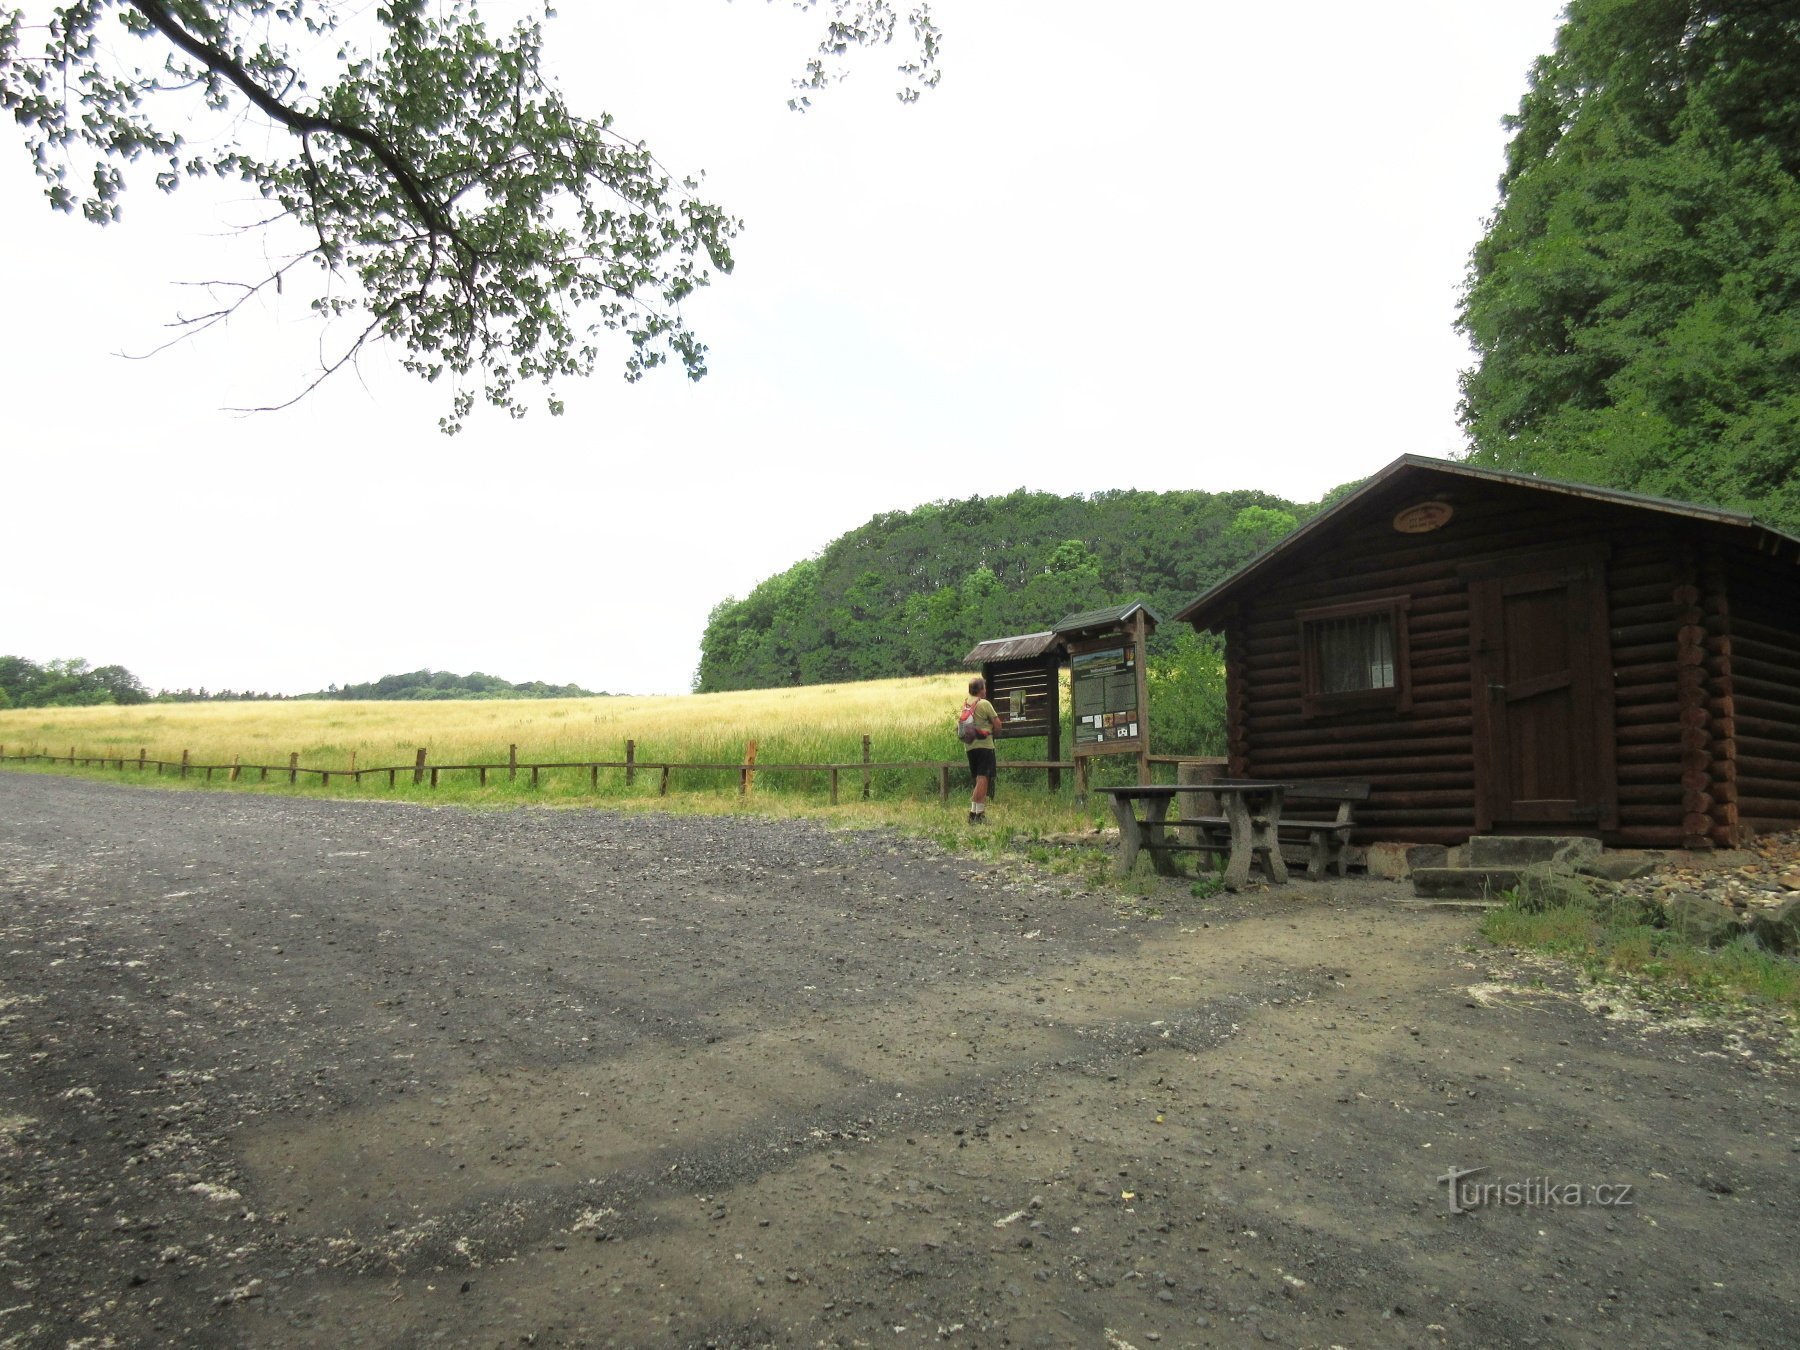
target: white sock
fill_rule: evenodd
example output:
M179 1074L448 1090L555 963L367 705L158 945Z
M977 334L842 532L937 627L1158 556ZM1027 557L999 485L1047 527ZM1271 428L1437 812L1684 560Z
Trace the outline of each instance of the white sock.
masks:
M985 802L973 802L972 800L970 809L973 814L980 815L985 814Z

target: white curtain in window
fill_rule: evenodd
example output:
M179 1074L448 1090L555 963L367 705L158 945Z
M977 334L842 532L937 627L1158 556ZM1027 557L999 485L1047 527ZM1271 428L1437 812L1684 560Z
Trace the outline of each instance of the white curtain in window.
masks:
M1395 682L1393 629L1390 615L1376 614L1340 619L1319 621L1316 628L1322 693L1327 694L1394 688Z

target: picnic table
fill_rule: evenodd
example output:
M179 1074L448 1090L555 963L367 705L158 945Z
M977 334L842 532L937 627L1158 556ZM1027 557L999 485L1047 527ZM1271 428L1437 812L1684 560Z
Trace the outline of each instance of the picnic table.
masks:
M1279 829L1286 784L1276 781L1223 779L1197 785L1140 785L1099 788L1112 799L1112 808L1120 827L1121 842L1120 865L1129 872L1141 851L1148 851L1158 875L1180 876L1172 854L1181 851L1228 853L1224 884L1235 891L1247 883L1253 862L1259 863L1274 884L1286 884L1290 877L1279 845ZM1179 793L1213 793L1221 805L1221 816L1168 821L1169 806ZM1191 842L1170 836L1171 825L1195 825L1197 838ZM1223 826L1218 834L1207 826Z

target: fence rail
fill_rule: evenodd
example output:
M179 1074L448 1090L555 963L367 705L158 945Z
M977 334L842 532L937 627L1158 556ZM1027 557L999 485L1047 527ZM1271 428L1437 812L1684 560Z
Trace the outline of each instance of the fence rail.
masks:
M520 761L516 744L509 747L508 760L491 763L431 763L423 746L410 764L357 767L354 752L348 767L325 768L300 765L297 751L283 764L247 763L235 756L230 764L201 764L184 749L179 760L152 758L141 748L136 757L107 754L83 754L73 745L66 756L40 751L10 753L0 744L0 762L35 762L83 767L107 767L161 775L171 771L180 778L201 774L208 783L219 772L235 783L251 772L265 783L272 773L296 786L303 776L313 776L325 787L335 778L348 778L360 785L365 777L386 777L389 789L397 786L400 774L410 774L413 784L438 788L441 773L474 773L483 787L491 774L504 773L510 783L526 771L531 787L539 787L541 771L587 770L592 790L598 790L601 769L623 771L626 786L634 785L639 771L658 774L658 796L668 796L674 771L739 774L739 796L750 795L758 773L804 773L828 775L830 802L839 804L841 775L861 773L861 799L870 800L877 770L937 770L940 799L949 801L953 774L967 768L964 760L875 761L871 756L872 737L862 737L863 759L838 763L759 763L754 740L747 743L744 759L735 763L645 760L637 758L635 741L627 741L624 759L535 762ZM1044 770L1051 791L1059 790L1062 770L1074 770L1078 802L1087 797L1091 759L1083 756L1074 760L1011 760L1000 763L1002 770ZM1194 757L1150 756L1152 764L1177 765L1196 762Z

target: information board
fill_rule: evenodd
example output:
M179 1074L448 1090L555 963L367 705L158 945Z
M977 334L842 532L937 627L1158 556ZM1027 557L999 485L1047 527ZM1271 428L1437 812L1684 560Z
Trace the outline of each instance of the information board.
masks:
M1049 736L1056 727L1059 717L1056 666L1034 657L1030 662L992 663L987 666L988 695L1002 719L997 739Z
M1136 644L1128 640L1071 654L1073 720L1076 754L1135 749L1142 733Z

